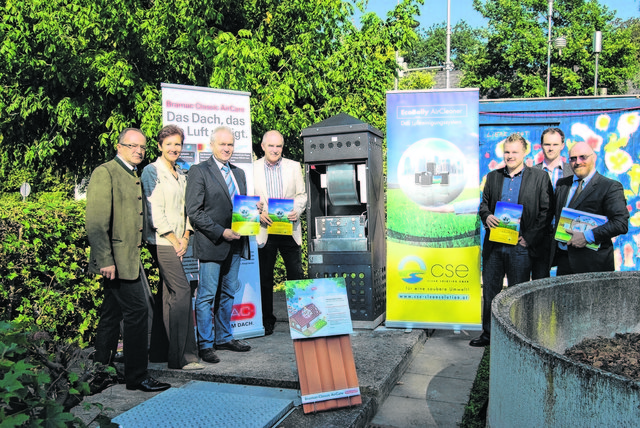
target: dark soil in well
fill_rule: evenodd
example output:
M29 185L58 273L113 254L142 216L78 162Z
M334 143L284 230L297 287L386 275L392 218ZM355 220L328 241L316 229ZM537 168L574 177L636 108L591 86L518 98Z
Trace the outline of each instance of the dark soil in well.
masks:
M617 333L614 338L607 338L599 337L595 339L586 339L580 343L565 351L565 356L575 360L612 373L627 377L636 381L640 381L640 334L636 333L631 333L623 334Z

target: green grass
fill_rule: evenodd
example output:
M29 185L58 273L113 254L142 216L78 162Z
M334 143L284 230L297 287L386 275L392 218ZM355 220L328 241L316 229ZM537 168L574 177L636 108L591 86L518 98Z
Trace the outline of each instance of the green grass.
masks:
M505 228L517 231L519 227L519 224L507 224L502 221L499 222L499 227Z
M486 346L470 393L469 403L466 406L460 428L484 428L486 424L486 406L488 402L489 392L489 377L490 347Z
M423 241L414 243L416 245L435 248L452 247L463 247L479 245L479 231L473 236L460 236L479 230L478 215L456 215L452 213L435 213L427 211L411 200L399 189L389 189L387 195L388 217L388 230L396 233L409 235L415 237L421 237L428 238ZM477 190L467 189L455 200L460 201L477 197ZM455 237L461 238L451 240Z

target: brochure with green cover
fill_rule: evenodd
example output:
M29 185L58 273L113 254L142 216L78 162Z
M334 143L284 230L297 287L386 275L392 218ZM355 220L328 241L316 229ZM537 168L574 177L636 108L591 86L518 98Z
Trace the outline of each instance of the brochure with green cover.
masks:
M602 225L607 222L607 217L565 207L562 210L556 231L555 238L557 241L565 243L571 239L572 235L566 232L566 230L575 231L584 233L586 231ZM587 244L586 247L595 251L599 250L600 244Z
M491 241L513 245L517 245L519 235L520 225L523 209L523 205L501 201L497 201L494 215L498 218L500 222L498 226L490 229L489 241Z
M292 235L293 229L293 223L288 219L288 215L293 209L294 203L293 199L280 199L270 198L268 202L268 214L272 222L272 223L268 228L268 234L287 235Z
M260 200L259 196L253 196L237 195L234 196L232 219L232 230L244 236L257 235L260 229L260 216L257 205Z

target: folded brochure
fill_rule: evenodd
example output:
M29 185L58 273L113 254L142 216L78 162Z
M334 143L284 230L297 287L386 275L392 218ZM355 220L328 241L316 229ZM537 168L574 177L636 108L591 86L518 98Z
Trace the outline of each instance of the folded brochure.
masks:
M586 231L602 225L607 222L606 216L599 215L586 212L565 207L562 210L556 231L555 238L557 241L565 243L569 241L572 237L566 230L576 231L584 233ZM587 244L586 247L595 251L599 250L600 244Z
M257 235L260 229L260 216L257 205L260 200L259 196L253 196L237 195L234 196L232 219L232 230L244 236Z
M489 241L503 243L512 245L516 245L518 241L520 225L523 209L523 205L501 201L497 201L494 215L498 218L500 222L498 226L490 229Z
M292 235L293 227L292 222L288 219L288 215L293 209L294 203L293 199L276 199L270 198L268 202L268 214L272 222L272 223L268 228L268 234L287 235Z

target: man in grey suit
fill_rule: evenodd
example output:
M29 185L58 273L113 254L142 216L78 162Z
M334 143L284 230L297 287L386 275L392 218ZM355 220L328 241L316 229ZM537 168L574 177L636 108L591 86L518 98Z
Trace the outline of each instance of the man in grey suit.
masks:
M600 175L595 168L597 155L587 142L578 142L571 148L569 158L575 175L558 180L555 196L556 202L555 216L557 225L561 215L562 208L566 207L594 214L607 216L607 220L605 224L584 232L566 230L573 236L566 245L554 241L551 252L555 252L555 262L558 266L557 275L566 275L575 273L615 271L612 237L627 233L628 229L629 212L621 183ZM597 251L585 247L589 243L601 244Z
M541 169L547 172L555 191L557 181L561 178L573 175L573 171L568 163L562 160L561 153L565 146L565 136L561 129L553 127L549 127L541 134L541 144L544 156L544 160L533 167ZM545 252L537 257L532 257L532 267L531 276L533 280L550 277L550 261L549 253ZM550 246L553 241L552 231L552 227L543 238Z
M212 157L206 161L191 167L189 171L186 190L186 208L189 219L194 230L194 256L200 260L199 281L196 300L196 318L200 356L204 362L215 363L220 361L214 350L224 349L239 352L245 352L251 349L249 345L233 338L230 322L235 294L239 288L238 274L242 257L249 258L249 246L247 237L243 237L231 229L233 206L233 195L237 194L246 195L246 178L243 170L229 163L234 151L234 135L232 130L226 127L218 127L213 132L211 138ZM221 285L219 305L215 314L215 329L212 318L212 313L219 284Z
M136 166L142 162L146 149L146 137L139 129L127 128L119 136L116 158L96 168L92 174L87 192L86 217L86 229L90 245L90 256L89 271L104 276L104 296L101 308L101 317L97 328L94 360L105 365L112 364L115 355L120 333L120 321L123 321L123 339L126 389L153 392L166 390L171 386L154 379L147 374L148 352L148 310L145 272L141 269L140 256L144 217L144 209L141 185ZM93 393L109 385L110 379L103 377L94 386Z
M306 207L307 197L300 164L295 161L281 157L285 139L281 133L272 129L263 135L262 148L265 153L264 157L256 161L254 165L254 180L255 192L260 198L262 203L261 218L261 228L257 240L259 251L262 313L263 323L266 335L272 335L276 320L273 309L274 266L279 251L284 262L288 280L304 279L301 258L301 248L302 238L300 218ZM293 199L293 209L287 213L288 220L292 222L292 235L268 235L268 226L273 223L269 215L269 198Z

